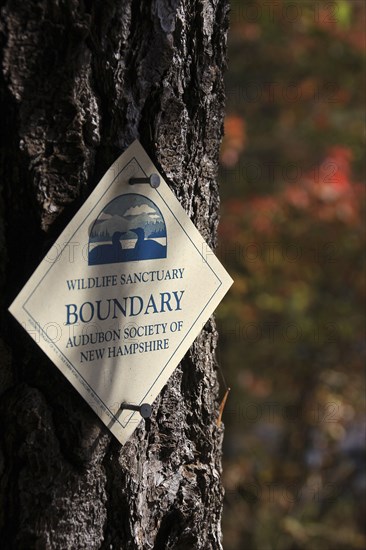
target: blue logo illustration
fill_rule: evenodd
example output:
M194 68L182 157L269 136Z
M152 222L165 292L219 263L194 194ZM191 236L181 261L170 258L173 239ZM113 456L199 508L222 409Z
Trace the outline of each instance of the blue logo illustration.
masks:
M153 201L139 194L125 194L115 198L104 208L92 225L89 238L88 265L97 265L153 259L166 258L167 252L167 238L165 222L160 211Z

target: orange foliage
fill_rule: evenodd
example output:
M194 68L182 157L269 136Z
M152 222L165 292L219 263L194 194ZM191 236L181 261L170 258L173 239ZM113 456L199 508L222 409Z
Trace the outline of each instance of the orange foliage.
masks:
M244 150L246 139L245 123L243 117L232 115L225 118L225 132L221 152L221 163L227 167L232 167L236 165L238 161L240 153Z
M329 222L337 220L348 225L358 224L362 218L361 209L365 194L365 190L363 186L352 181L351 172L352 153L347 147L336 146L329 149L327 156L319 166L305 174L299 182L286 185L277 195L265 196L253 196L249 199L232 199L225 202L225 216L220 228L221 234L227 238L237 235L236 222L245 216L249 218L252 229L260 234L273 234L276 230L276 222L285 216L289 207L302 211L312 218Z

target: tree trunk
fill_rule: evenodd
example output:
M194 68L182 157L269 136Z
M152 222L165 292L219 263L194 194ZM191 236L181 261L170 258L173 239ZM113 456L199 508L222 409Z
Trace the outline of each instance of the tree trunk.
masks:
M219 0L1 0L1 25L2 67L0 87L3 135L1 159L0 240L4 254L0 267L3 337L0 341L1 367L1 421L3 429L0 452L0 539L5 550L58 549L221 549L222 489L220 483L222 428L217 428L218 386L214 354L217 338L214 320L210 320L154 404L152 419L139 427L123 448L83 400L19 325L5 310L59 234L118 155L137 137L165 176L178 198L209 245L214 246L218 215L218 190L215 180L222 129L224 97L222 73L225 63L228 2Z

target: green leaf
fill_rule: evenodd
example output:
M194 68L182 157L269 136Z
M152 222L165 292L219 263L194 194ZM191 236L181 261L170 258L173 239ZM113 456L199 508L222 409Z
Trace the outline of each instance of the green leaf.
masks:
M338 0L337 3L336 16L338 25L344 29L348 29L349 28L351 23L352 9L351 5L349 1L350 0Z

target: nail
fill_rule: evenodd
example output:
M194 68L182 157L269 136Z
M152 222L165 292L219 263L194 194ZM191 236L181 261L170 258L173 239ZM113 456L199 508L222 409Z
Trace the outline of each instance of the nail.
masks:
M120 407L121 410L130 410L140 412L140 415L144 418L148 418L151 416L152 410L150 405L146 403L145 403L141 405L135 405L127 403L122 403Z
M129 179L129 183L130 185L139 184L150 184L151 188L155 188L159 187L160 183L160 178L158 174L153 173L148 177L131 178Z

